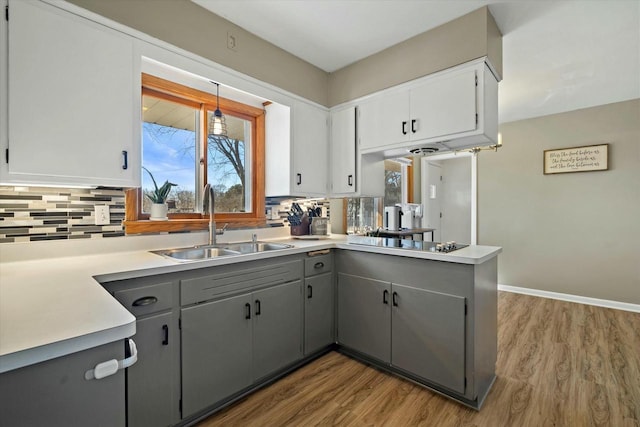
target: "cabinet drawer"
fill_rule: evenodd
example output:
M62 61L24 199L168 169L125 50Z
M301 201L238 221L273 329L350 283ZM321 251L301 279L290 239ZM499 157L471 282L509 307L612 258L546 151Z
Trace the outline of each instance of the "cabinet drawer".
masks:
M268 261L259 266L246 268L241 264L236 264L219 268L212 274L191 279L184 279L180 281L181 285L180 291L181 305L184 306L238 293L252 290L256 288L276 285L300 279L302 275L302 263L298 260L273 264L272 261Z
M173 293L172 288L173 282L166 282L157 284L118 291L114 293L115 298L129 310L133 314L138 317L144 315L157 312L171 308L173 304Z
M324 273L331 272L333 267L332 262L332 254L325 254L327 255L312 256L305 259L305 265L304 269L305 273L305 277L308 277Z

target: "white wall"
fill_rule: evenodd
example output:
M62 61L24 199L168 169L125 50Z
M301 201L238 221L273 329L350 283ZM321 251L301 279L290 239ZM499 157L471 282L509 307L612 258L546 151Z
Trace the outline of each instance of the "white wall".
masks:
M500 128L504 145L497 153L483 152L478 155L478 244L503 246L503 252L499 257L498 279L501 284L637 304L640 303L640 99L503 124ZM609 143L609 171L543 175L543 150L562 148Z
M442 197L441 206L443 215L441 222L441 241L455 241L459 243L469 244L471 240L471 157L461 157L440 161L443 180Z

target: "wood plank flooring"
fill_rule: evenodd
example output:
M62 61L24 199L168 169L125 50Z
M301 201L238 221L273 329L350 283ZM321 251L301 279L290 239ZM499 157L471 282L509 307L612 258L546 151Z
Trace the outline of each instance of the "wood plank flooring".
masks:
M589 426L640 427L640 314L503 292L499 292L497 379L482 409L475 411L413 384L360 363L336 352L332 352L298 370L287 377L201 422L198 427L231 426L438 426L492 427L499 426Z

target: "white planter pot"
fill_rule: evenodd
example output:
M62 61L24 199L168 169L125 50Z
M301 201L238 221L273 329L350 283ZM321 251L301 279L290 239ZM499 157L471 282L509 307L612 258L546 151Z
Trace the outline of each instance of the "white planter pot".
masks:
M167 217L168 205L165 203L159 204L153 203L151 206L150 216L150 220L166 220L169 218Z

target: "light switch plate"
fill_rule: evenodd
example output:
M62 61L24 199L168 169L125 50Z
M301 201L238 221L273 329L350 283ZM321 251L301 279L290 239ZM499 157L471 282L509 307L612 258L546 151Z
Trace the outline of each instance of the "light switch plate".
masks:
M95 225L106 225L110 224L110 213L108 205L95 205Z

